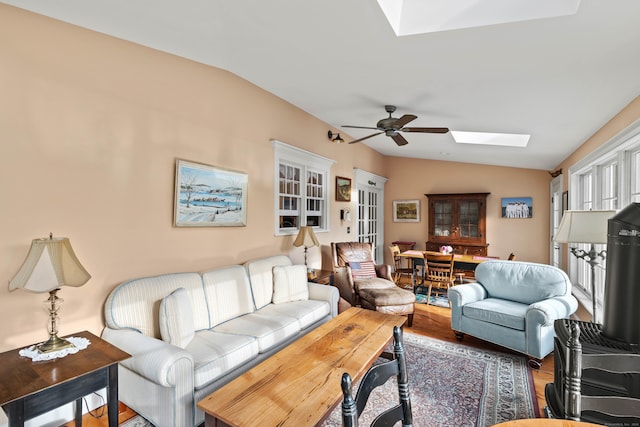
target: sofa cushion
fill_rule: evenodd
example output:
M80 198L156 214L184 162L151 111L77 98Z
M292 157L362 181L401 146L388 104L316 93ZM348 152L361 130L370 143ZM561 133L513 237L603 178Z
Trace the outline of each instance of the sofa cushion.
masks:
M162 299L159 312L160 320L159 318L161 336L164 341L181 348L185 348L193 338L195 333L193 320L192 307L187 291L183 288L178 288L169 295Z
M309 294L307 278L307 270L305 265L293 265L289 266L273 266L273 288L274 286L272 301L275 304L309 299Z
M292 265L290 258L284 255L279 255L248 261L244 265L248 274L256 310L269 304L272 303L273 289L273 267L281 265Z
M375 265L373 261L352 261L348 263L351 270L351 274L354 281L365 279L376 278L377 276L375 268Z
M256 312L259 313L269 315L284 315L294 317L298 320L300 328L304 329L330 314L330 306L328 302L316 300L304 300L278 304L269 304Z
M211 327L219 324L239 316L250 313L255 311L250 285L246 271L242 266L237 265L224 268L216 269L208 271L202 274L202 278L207 304Z
M252 313L232 319L213 328L213 331L218 332L252 337L257 341L259 353L262 353L279 344L296 334L301 330L298 320L293 317L281 314L275 314L267 315L260 313Z
M567 275L560 269L549 265L536 263L500 260L482 262L475 270L476 279L487 291L489 297L497 298L519 302L525 304L529 304L556 296L570 295L571 283Z
M494 324L506 327L512 329L525 331L525 319L528 305L512 301L493 298L488 298L483 300L467 304L462 307L463 316L480 321Z
M253 359L258 355L258 345L255 339L249 336L220 333L209 330L203 330L195 333L193 340L187 345L186 350L192 355L194 362L194 385L196 389L209 385L211 382Z

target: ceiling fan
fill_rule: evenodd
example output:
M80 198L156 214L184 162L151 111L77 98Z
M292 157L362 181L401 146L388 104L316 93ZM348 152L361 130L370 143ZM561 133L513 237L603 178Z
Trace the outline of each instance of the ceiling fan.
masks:
M399 118L393 118L392 113L396 111L396 106L390 105L385 105L385 109L390 117L382 119L377 122L376 127L370 127L343 125L342 127L348 128L373 129L380 131L370 135L348 142L351 144L359 142L380 134L384 133L395 141L398 146L402 146L409 143L399 132L441 133L445 133L449 132L449 128L437 127L406 127L404 126L418 117L416 115L406 114Z

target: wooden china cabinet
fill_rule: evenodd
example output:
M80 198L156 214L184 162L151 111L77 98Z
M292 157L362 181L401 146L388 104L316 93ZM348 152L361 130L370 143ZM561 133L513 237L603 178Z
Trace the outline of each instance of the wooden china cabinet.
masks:
M455 254L462 254L486 256L488 245L486 241L486 198L491 193L455 193L451 194L424 194L428 198L429 208L428 221L429 225L426 251L439 251L440 247L444 245L452 246Z

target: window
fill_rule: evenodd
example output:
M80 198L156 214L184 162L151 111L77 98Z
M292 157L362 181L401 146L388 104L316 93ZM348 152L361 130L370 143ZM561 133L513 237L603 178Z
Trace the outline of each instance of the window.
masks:
M334 161L278 141L273 141L275 157L275 189L276 222L275 227L276 235L296 234L300 226L308 225L313 226L316 231L328 231L329 185L330 168Z
M593 209L597 210L620 209L626 207L629 203L640 201L640 122L637 122L570 168L569 194L571 195L570 205L572 209L585 210ZM603 305L606 269L606 260L598 259L602 262L596 266L595 275L595 283L591 283L591 273L590 266L585 262L569 254L569 273L576 289L576 295L590 311L591 305L591 296L594 291L599 305ZM586 244L571 245L587 251L591 248ZM607 245L594 245L597 253L604 249Z

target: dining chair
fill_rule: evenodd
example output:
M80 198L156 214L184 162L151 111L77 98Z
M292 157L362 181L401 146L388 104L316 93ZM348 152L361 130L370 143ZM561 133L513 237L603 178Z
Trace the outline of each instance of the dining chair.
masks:
M398 245L394 244L389 247L394 263L393 281L396 285L401 286L401 280L403 276L408 277L410 281L414 270L410 267L403 267L402 265L404 261L400 255L401 251ZM412 262L409 258L408 263Z
M425 281L429 283L427 298L427 304L429 304L432 292L436 294L442 294L446 295L449 288L454 285L454 254L444 254L432 252L425 252L426 270Z
M409 390L406 360L401 328L396 326L393 330L394 343L393 348L393 358L389 361L378 364L370 368L365 374L359 386L355 398L352 392L352 379L348 373L344 373L341 380L341 386L343 394L342 413L343 427L359 427L358 419L365 407L372 391L376 388L383 385L393 376L397 376L399 403L379 414L374 420L370 426L375 427L394 426L398 421L402 421L402 427L409 427L413 425L413 418Z

